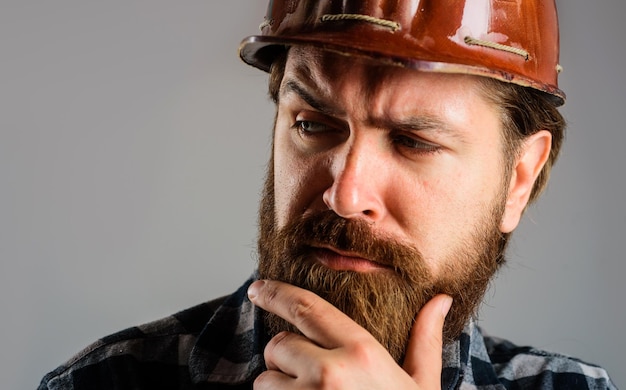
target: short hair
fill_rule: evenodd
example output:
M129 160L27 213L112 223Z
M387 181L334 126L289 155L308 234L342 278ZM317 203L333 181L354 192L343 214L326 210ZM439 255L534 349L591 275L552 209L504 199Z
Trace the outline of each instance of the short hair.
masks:
M504 150L509 172L521 151L521 147L526 138L542 130L548 130L552 136L550 155L535 182L529 200L529 204L533 203L545 189L548 183L551 171L559 155L561 147L565 137L566 121L557 108L559 104L550 94L534 89L481 76L483 88L483 96L489 101L493 102L500 110L503 129Z
M558 104L553 97L544 92L530 88L486 77L478 76L481 80L483 97L493 103L499 108L503 130L505 173L505 178L510 178L512 168L520 153L524 140L528 137L542 130L548 130L552 136L550 155L534 184L529 199L529 204L533 203L546 188L552 168L558 157L565 135L566 122L558 109ZM288 50L280 51L270 67L268 92L274 103L278 103L279 92L285 69Z

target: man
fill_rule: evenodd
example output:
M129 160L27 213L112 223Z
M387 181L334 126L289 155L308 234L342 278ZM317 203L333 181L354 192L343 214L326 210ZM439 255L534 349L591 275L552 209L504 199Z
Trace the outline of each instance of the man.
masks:
M353 388L414 389L451 388L615 388L604 370L588 363L483 336L472 319L490 279L503 262L506 244L529 202L535 200L545 185L563 139L564 122L557 109L566 97L558 87L558 33L555 5L549 1L351 1L271 0L261 36L246 38L239 51L244 61L270 73L269 90L277 106L273 150L260 209L259 272L233 295L215 300L156 322L127 330L100 340L43 379L40 389L136 389Z

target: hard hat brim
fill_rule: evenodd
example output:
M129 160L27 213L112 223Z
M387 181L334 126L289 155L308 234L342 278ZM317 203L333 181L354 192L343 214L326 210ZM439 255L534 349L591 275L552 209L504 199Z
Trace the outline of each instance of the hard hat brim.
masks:
M369 58L391 66L396 66L428 72L476 75L496 79L503 82L515 84L545 92L552 100L556 106L564 105L565 93L553 85L542 84L521 75L502 70L494 69L463 63L461 59L450 58L449 61L434 60L431 53L411 53L410 57L399 55L391 49L387 52L362 44L353 41L349 42L342 42L340 37L317 37L315 33L309 36L280 37L268 36L249 36L242 41L239 47L239 55L244 62L268 73L272 63L279 53L294 45L303 45L312 46L350 56L356 56Z

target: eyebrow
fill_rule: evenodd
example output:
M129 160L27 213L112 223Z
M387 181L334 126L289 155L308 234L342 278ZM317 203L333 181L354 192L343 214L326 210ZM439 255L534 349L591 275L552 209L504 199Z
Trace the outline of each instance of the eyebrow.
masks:
M463 135L451 128L450 125L436 116L426 113L415 115L400 119L396 119L388 117L382 118L369 118L369 124L383 129L391 129L416 132L439 134L455 138L464 139ZM336 106L328 104L308 91L306 86L301 85L297 80L289 79L285 81L280 95L286 95L290 93L296 94L305 102L314 109L325 115L332 117L339 117L342 113Z
M303 86L294 80L287 80L284 84L281 95L289 94L290 93L294 93L300 97L303 101L316 110L326 115L331 116L338 116L342 113L334 106L329 104L318 98L311 93Z
M418 116L411 116L397 120L389 118L379 119L373 119L374 124L384 127L414 131L418 132L427 131L446 133L453 133L448 124L435 116L427 114L422 114Z

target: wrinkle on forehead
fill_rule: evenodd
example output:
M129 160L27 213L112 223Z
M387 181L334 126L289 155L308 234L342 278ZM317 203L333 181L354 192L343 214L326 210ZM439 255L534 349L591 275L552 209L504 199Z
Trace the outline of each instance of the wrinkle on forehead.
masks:
M471 127L470 112L486 108L493 110L495 105L484 98L478 76L451 74L428 73L381 63L369 58L347 55L312 47L295 47L290 48L282 89L286 80L301 84L327 103L336 107L336 112L350 113L364 122L379 127L385 124L419 122L440 124L436 126L419 126L426 128L437 128L458 131L445 131L451 135L459 136ZM460 119L455 126L439 126L448 123L445 117ZM444 113L455 111L456 115L450 116Z
M389 80L394 71L402 68L389 67L371 59L358 56L354 56L312 47L300 47L296 46L291 48L288 55L286 68L280 93L286 92L284 88L294 81L312 91L314 95L336 106L336 112L349 112L366 120L374 104L376 95L383 89L390 85Z

